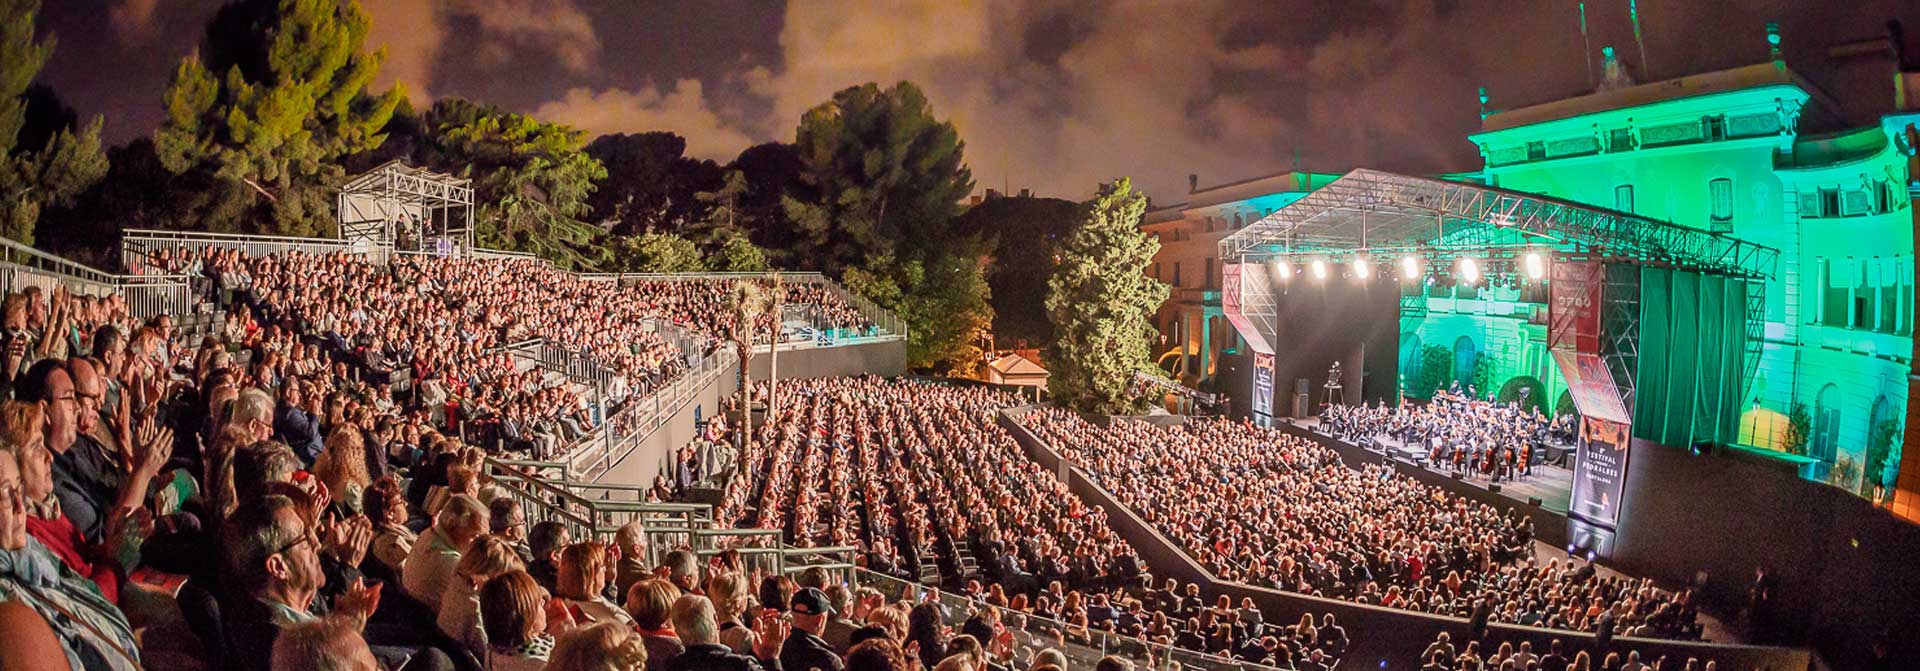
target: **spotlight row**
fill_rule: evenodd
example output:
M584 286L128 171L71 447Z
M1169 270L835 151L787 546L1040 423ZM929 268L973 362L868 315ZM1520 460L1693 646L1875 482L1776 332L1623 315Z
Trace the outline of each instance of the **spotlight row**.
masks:
M1529 280L1545 280L1547 269L1546 259L1540 252L1527 252L1520 258L1520 266ZM1453 261L1452 272L1469 284L1479 281L1482 275L1482 262L1470 257L1458 257ZM1416 280L1422 278L1423 268L1422 258L1411 254L1400 257L1399 268L1401 279ZM1358 279L1369 279L1373 277L1373 262L1368 256L1355 257L1348 263L1351 276ZM1324 280L1330 275L1330 263L1326 258L1316 257L1306 262L1306 270L1317 280ZM1301 272L1292 261L1284 259L1275 262L1275 269L1279 278L1284 281Z

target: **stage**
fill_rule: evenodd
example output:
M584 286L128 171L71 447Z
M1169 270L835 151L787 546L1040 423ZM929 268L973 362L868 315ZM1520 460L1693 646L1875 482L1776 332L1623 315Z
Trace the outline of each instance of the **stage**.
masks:
M1501 480L1497 494L1523 504L1531 498L1539 498L1541 508L1563 515L1569 511L1573 478L1572 469L1542 463L1534 465L1529 474L1516 480ZM1371 445L1359 444L1368 450L1435 473L1448 474L1452 472L1425 464L1424 452L1417 449L1409 449L1398 441L1384 434L1371 437ZM1350 442L1343 438L1322 432L1318 417L1294 420L1295 425L1334 440ZM1486 490L1493 481L1490 477L1479 474L1468 474L1460 479L1464 483Z

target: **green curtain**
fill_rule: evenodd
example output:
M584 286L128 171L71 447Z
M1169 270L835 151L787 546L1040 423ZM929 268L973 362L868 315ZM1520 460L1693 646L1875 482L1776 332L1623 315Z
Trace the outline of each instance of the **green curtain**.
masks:
M1674 446L1686 446L1696 441L1734 442L1737 438L1738 413L1742 390L1747 282L1742 279L1649 267L1641 269L1640 292L1641 332L1634 412L1634 436Z

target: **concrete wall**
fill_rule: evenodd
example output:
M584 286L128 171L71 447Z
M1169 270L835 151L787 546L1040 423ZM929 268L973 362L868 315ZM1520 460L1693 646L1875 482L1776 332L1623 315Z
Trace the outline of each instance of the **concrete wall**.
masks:
M1457 641L1465 641L1469 633L1466 620L1377 607L1219 581L1095 482L1085 471L1067 461L1016 421L1022 409L1000 413L999 423L1009 430L1031 459L1060 476L1074 494L1105 511L1112 525L1147 563L1156 577L1201 583L1205 592L1253 599L1269 623L1292 623L1304 613L1333 613L1353 643L1340 666L1357 669L1415 669L1420 652L1443 630ZM1610 650L1636 649L1656 660L1662 654L1682 660L1688 657L1718 660L1721 669L1769 669L1773 671L1797 671L1809 668L1810 656L1806 651L1781 648L1723 645L1617 637ZM1574 650L1594 648L1591 634L1497 624L1490 626L1491 641L1531 641L1536 651L1544 651L1553 639L1563 640L1570 656Z
M1719 603L1745 603L1755 567L1764 567L1776 577L1775 604L1779 640L1812 642L1836 668L1862 668L1874 637L1892 631L1898 660L1889 668L1920 669L1920 645L1912 638L1920 624L1920 529L1842 490L1799 478L1791 471L1722 450L1698 457L1686 450L1635 440L1631 446L1625 496L1626 503L1613 560L1624 570L1661 579L1692 581L1696 571L1706 571L1705 592ZM1724 542L1699 542L1702 538L1729 539Z
M778 356L779 376L785 379L872 374L889 377L901 375L906 372L906 352L904 339L820 348L781 349ZM755 381L767 379L771 357L768 353L757 353L750 362L750 375Z
M700 389L662 424L623 455L616 456L616 464L595 480L602 483L644 485L652 483L654 477L669 467L675 450L691 442L699 433L698 419L703 420L721 412L723 401L738 389L737 375L731 372L723 372L707 385Z
M721 412L722 401L737 390L737 375L727 371L701 389L660 427L625 454L616 457L617 463L595 481L622 484L648 484L670 463L675 450L693 440L699 432L695 417L704 419ZM872 374L895 377L905 371L905 341L896 340L855 345L780 351L780 374L782 378L792 378ZM763 353L755 356L750 364L750 375L757 380L765 380L769 356Z

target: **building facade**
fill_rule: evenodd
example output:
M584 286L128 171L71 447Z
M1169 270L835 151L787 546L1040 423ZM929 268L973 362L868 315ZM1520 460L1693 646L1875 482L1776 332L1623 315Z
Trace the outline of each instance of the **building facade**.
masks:
M1171 294L1153 319L1162 339L1154 349L1156 362L1190 386L1207 384L1216 371L1221 352L1239 346L1238 337L1223 313L1220 296L1221 272L1217 243L1228 235L1334 180L1340 175L1293 171L1199 189L1196 178L1185 202L1152 209L1143 217L1141 229L1161 242L1148 273L1171 286Z
M1747 240L1780 251L1778 266L1765 286L1763 339L1757 368L1742 408L1740 438L1746 445L1804 455L1802 473L1920 516L1913 493L1920 482L1920 458L1901 458L1915 371L1915 194L1915 145L1920 114L1899 109L1867 125L1844 127L1837 104L1777 59L1772 62L1644 84L1614 79L1593 94L1486 114L1481 131L1467 138L1478 146L1485 164L1478 174L1444 176L1610 208ZM1403 390L1416 387L1415 376L1479 384L1484 395L1518 378L1533 378L1549 411L1563 398L1564 384L1547 354L1544 292L1521 283L1481 288L1446 286L1417 289L1403 301L1400 364ZM1176 283L1175 295L1161 311L1161 324L1199 322L1183 346L1201 353L1223 328L1217 291L1219 262L1201 263L1205 277L1192 277L1194 259L1212 260L1216 241L1237 226L1208 225L1228 214L1248 215L1296 199L1319 183L1288 174L1194 193L1190 203L1155 211L1143 227L1163 236L1161 279ZM1894 85L1901 92L1911 75L1895 75Z

